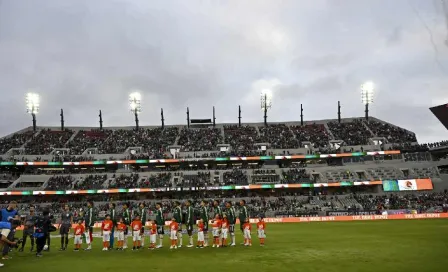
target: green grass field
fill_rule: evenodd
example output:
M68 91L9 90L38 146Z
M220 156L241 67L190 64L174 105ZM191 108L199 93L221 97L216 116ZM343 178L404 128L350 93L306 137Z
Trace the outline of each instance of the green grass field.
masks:
M5 265L1 270L14 272L35 271L55 272L104 271L180 271L184 272L203 271L274 271L278 272L297 271L342 271L346 272L389 271L448 271L448 220L414 220L409 221L344 222L285 224L267 224L267 246L260 247L257 239L253 239L253 246L249 248L238 245L242 240L242 233L237 233L238 246L231 248L213 248L199 249L193 248L169 249L169 241L167 236L163 249L119 252L102 252L101 240L96 238L92 252L73 252L73 239L70 240L70 251L59 252L60 238L53 238L51 252L45 253L43 258L36 258L28 249L21 253L15 251L11 253L12 259L2 261ZM188 239L184 234L184 245Z

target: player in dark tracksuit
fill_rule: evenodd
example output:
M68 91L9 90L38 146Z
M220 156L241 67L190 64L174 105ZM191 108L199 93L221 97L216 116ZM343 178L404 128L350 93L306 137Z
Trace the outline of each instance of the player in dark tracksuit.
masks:
M30 251L32 252L34 250L35 242L34 235L33 237L34 231L34 225L37 218L37 216L35 213L35 208L30 206L30 210L29 215L26 216L24 222L23 239L21 248L18 250L21 252L23 251L26 244L27 238L29 237L31 241L31 247Z
M156 206L156 220L157 230L159 237L159 246L158 244L157 248L162 248L163 246L163 241L164 231L165 221L163 215L162 209L162 205L161 203L157 203Z
M127 237L129 230L129 229L131 222L131 215L129 210L129 206L126 202L124 205L123 203L123 215L122 213L123 222L126 226L126 228L124 232L124 244L123 249L126 249L127 247L128 238Z
M111 231L110 238L110 249L113 249L114 243L114 232L116 225L117 227L117 222L118 220L115 208L115 204L114 203L110 203L109 206L110 210L109 213L111 220L113 223L113 227Z
M93 236L92 236L95 219L93 206L93 202L91 201L89 201L87 205L88 205L87 209L85 212L84 217L85 229L87 233L86 234L86 239L88 243L88 248L85 250L91 250L91 244L93 241Z
M244 224L249 217L247 209L245 200L241 200L240 203L239 217L240 225L240 229L244 234L244 230L243 228Z
M226 214L227 218L229 222L229 232L231 236L232 241L231 246L235 246L235 233L236 215L235 208L233 207L231 202L227 200L226 205L226 209L227 207Z
M61 240L61 246L60 251L63 251L67 249L68 243L69 238L68 240L70 230L73 223L73 215L70 211L70 207L67 203L64 208L64 210L61 214L60 230Z

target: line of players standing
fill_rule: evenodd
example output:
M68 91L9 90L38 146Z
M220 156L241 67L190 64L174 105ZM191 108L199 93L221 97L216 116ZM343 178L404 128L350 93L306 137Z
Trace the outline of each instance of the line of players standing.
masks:
M209 224L208 202L205 200L201 201L198 217L195 213L190 200L184 201L185 213L181 203L176 200L173 212L173 217L179 225L177 236L180 248L182 245L182 224L185 224L189 239L188 247L193 247L193 232L197 217L203 221L204 246L208 246L209 238L208 236ZM109 209L108 216L114 224L110 234L109 248L113 248L115 239L114 235L115 227L120 220L125 225L124 236L127 237L132 220L129 205L124 203L121 215L117 214L115 203L109 203ZM61 242L61 251L67 250L70 229L74 222L74 216L70 209L69 205L65 205L63 212L61 214L59 225L59 230ZM221 217L225 214L229 224L229 231L231 238L231 246L235 246L235 231L236 215L235 208L229 200L225 204L225 213L222 209L218 201L214 201L213 204L215 216L217 214ZM81 218L84 223L86 242L88 246L85 250L91 250L93 238L92 234L96 219L93 201L88 201L86 210ZM35 221L37 217L32 206L29 215L25 218L24 223L23 242L20 251L23 251L29 236L31 241L31 252L34 248L34 231ZM155 222L159 239L159 243L156 247L161 248L163 243L165 220L162 209L162 204L157 202L155 212ZM147 221L148 209L142 202L137 209L133 210L133 216L139 216L142 223L141 234L144 235L144 228ZM249 217L245 201L241 200L239 204L239 217L240 222L246 222ZM50 235L47 235L47 243L44 250L49 250L50 244ZM123 248L127 248L127 240L125 237ZM244 234L243 223L241 223L240 228ZM144 247L144 237L141 244Z

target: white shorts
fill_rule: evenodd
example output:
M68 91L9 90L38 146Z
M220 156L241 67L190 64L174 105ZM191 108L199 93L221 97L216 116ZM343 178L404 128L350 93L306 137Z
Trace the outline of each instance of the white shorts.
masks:
M222 239L227 239L228 237L228 229L222 229L221 236Z
M170 233L170 239L173 240L177 240L177 231L175 230L171 230Z
M110 240L110 236L111 232L109 231L103 231L103 242L109 242Z
M11 230L9 229L2 229L1 231L1 235L5 237L7 237L9 234Z
M134 243L136 241L141 241L141 236L139 231L134 231L133 235L133 239Z
M156 242L157 234L151 234L150 237L150 243L152 244L156 244Z
M263 229L259 229L258 232L258 238L266 238L265 231Z
M251 234L250 230L244 229L244 238L247 239L251 239Z
M74 238L74 244L77 245L83 244L82 243L82 235L75 235Z
M118 241L124 241L124 236L125 238L124 231L119 231L117 237Z
M212 232L213 237L219 237L220 235L220 229L218 228L214 228L213 227Z
M200 242L204 242L204 232L202 231L197 233L198 235L198 241Z

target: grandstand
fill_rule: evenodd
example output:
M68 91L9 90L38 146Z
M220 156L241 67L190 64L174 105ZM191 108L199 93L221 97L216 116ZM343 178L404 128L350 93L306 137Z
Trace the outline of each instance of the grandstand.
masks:
M415 133L372 117L368 121L358 118L306 122L303 126L298 122L263 124L218 124L208 127L178 126L128 128L65 128L63 132L55 128L39 128L35 133L29 128L0 139L1 162L0 194L14 198L40 194L31 201L38 203L47 203L46 197L80 206L85 199L78 199L75 195L89 194L89 198L99 199L99 204L107 198L145 200L150 204L159 199L167 199L191 197L198 199L206 196L216 200L231 196L233 200L246 199L253 214L262 213L273 217L295 215L322 215L343 210L354 210L374 213L388 198L388 203L397 196L408 199L408 205L395 205L394 207L441 211L446 200L448 162L444 157L443 144L418 145ZM413 191L400 192L389 188L392 180L398 186L405 180L412 180L416 185ZM438 199L427 206L417 203L422 199ZM421 196L417 190L432 190L431 195ZM171 202L165 201L165 209L170 210ZM389 191L394 191L394 197L388 197Z

